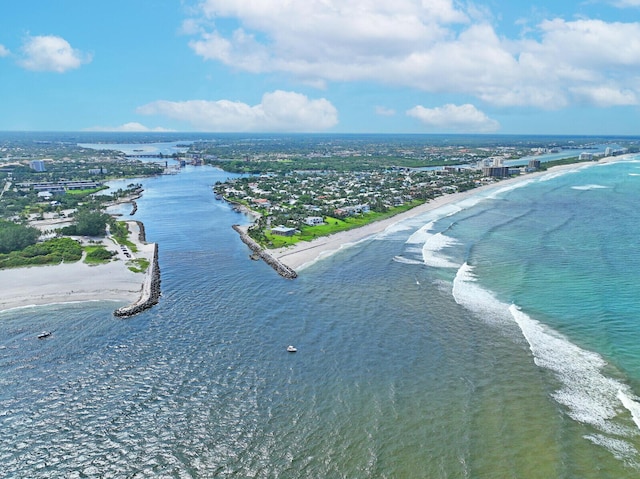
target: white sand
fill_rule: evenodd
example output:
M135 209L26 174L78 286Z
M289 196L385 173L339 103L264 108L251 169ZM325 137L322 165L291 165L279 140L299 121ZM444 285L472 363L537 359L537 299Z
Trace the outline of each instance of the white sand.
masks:
M501 189L508 185L530 180L534 178L582 166L592 165L595 163L573 163L573 164L557 166L545 171L527 174L495 182L460 193L449 194L441 196L410 210L387 219L382 220L354 229L315 239L309 242L299 242L292 246L269 250L268 252L284 264L297 271L350 245L382 232L387 228L402 221L442 207L446 205L459 202L464 199L492 189ZM608 157L596 162L601 164L637 156L635 155L626 155L615 157Z
M143 284L147 278L147 273L135 273L129 270L126 263L128 259L120 247L107 238L102 241L108 249L118 252L117 260L110 263L90 266L81 261L56 265L18 268L0 270L0 311L21 307L61 303L104 300L115 301L114 308L136 302L141 297ZM134 222L128 222L131 233L130 240L136 244L138 251L134 253L129 252L134 258L145 258L152 262L154 245L138 242L138 225Z
M130 271L126 264L127 259L120 248L108 239L102 241L110 249L118 252L118 260L105 264L90 266L80 261L76 263L0 270L0 311L21 307L72 302L111 300L118 303L113 308L134 303L140 298L149 275ZM299 270L317 260L334 253L343 247L357 242L384 231L388 227L404 220L461 200L487 190L497 188L561 170L577 168L575 163L554 168L546 172L534 173L505 180L461 193L445 195L391 218L372 223L359 228L316 239L310 242L299 242L295 246L268 251L291 269ZM143 257L152 262L154 244L138 243L138 225L134 222L128 222L131 233L130 238L136 244L139 251L133 254L134 257ZM617 161L637 155L626 155L622 157L611 157L603 159L598 163Z

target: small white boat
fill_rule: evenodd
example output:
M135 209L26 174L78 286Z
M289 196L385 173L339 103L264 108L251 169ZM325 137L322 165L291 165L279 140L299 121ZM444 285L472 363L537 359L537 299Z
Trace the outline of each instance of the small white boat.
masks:
M39 339L44 339L49 337L53 334L49 331L44 331L37 335L38 340Z
M290 345L287 347L287 351L292 353L297 352L297 350L294 346Z

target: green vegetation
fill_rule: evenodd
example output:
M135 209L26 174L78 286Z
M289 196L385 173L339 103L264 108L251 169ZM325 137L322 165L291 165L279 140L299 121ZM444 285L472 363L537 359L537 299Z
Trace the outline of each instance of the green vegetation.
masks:
M114 239L118 244L127 246L132 252L137 252L138 250L136 245L128 239L129 231L125 222L112 221L110 224L110 232Z
M148 269L150 262L145 258L136 258L138 259L133 259L127 262L128 269L136 273L144 273Z
M300 241L310 241L316 238L360 227L370 223L391 217L424 203L422 200L415 200L400 206L391 208L384 212L371 212L355 216L346 217L342 219L328 216L324 217L325 224L310 226L305 225L300 228L299 232L292 236L287 236L275 235L268 231L262 231L262 235L257 231L250 230L255 240L271 248L278 248L295 244Z
M93 236L106 236L106 226L111 220L111 216L100 211L84 208L78 210L74 216L75 221L73 225L63 228L62 233L66 235Z
M110 262L113 257L116 253L112 251L107 250L103 245L93 245L84 247L86 253L84 261L89 264L101 264Z
M78 190L69 190L65 193L68 195L75 196L87 197L85 196L91 195L103 190L108 189L108 187L104 186L103 186L95 188Z
M6 254L11 252L21 250L36 243L41 232L35 228L4 220L0 220L0 254L2 253Z
M44 242L30 245L23 249L18 251L13 251L7 254L0 254L0 268L5 268L20 267L32 265L57 264L63 262L75 262L81 259L83 250L80 243L70 238L55 238Z
M567 158L551 161L546 162L541 164L540 170L547 170L553 167L558 166L577 163L582 162L590 162L594 160L580 160L579 157L570 157L572 158Z

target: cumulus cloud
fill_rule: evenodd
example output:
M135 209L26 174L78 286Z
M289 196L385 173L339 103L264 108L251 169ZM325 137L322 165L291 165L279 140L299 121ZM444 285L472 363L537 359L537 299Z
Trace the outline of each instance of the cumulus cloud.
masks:
M114 127L104 126L100 126L92 127L85 130L87 131L117 132L164 132L173 131L161 127L149 128L142 124L137 122L131 122L118 126Z
M36 71L48 71L62 73L72 69L79 68L83 63L87 63L91 61L91 56L73 48L66 40L60 37L51 35L45 36L32 36L27 38L21 49L21 58L19 64L26 69Z
M5 57L9 55L10 53L10 52L4 45L0 44L0 57Z
M196 54L207 60L219 62L251 73L284 72L309 85L324 85L329 82L370 81L413 88L429 92L471 95L486 103L501 106L533 106L548 109L560 108L573 103L593 102L597 106L626 104L637 104L639 87L636 73L640 67L640 24L584 19L569 21L557 18L544 21L523 31L521 36L510 39L498 34L491 16L469 3L464 11L462 3L451 0L396 0L392 4L385 0L310 0L303 2L284 2L280 0L202 0L199 8L200 16L186 20L184 30L193 34L190 46ZM584 93L606 84L610 94L589 95ZM228 18L238 27L229 31L223 28ZM640 0L623 0L629 7Z
M277 90L270 93L265 93L260 104L252 106L245 103L226 100L211 101L201 100L193 100L180 102L160 100L142 106L137 109L138 114L153 115L162 115L173 119L188 122L199 131L228 132L243 132L250 131L263 132L286 131L311 132L327 130L338 123L337 109L326 99L310 99L302 94Z
M441 132L469 132L484 133L497 131L500 127L498 122L490 118L484 113L471 104L456 105L452 104L447 104L441 107L427 108L419 105L407 111L406 114L419 120L430 130Z

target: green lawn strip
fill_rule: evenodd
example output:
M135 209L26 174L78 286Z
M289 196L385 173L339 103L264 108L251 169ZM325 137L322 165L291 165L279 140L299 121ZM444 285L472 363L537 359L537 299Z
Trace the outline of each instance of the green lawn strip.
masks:
M135 273L142 273L146 272L148 268L150 263L148 259L144 258L138 258L127 261L127 265L129 270Z
M88 196L88 195L96 193L102 190L108 189L108 187L106 186L103 186L99 187L88 189L67 190L65 193L68 195L75 196Z
M373 222L389 218L401 213L409 210L423 203L423 200L415 200L403 205L391 208L385 212L371 212L355 216L348 217L343 219L326 216L324 218L325 223L321 225L311 226L301 226L300 232L292 236L288 236L274 235L268 230L264 232L268 248L277 248L293 245L301 241L310 241L316 238L330 235L338 232L345 231L364 226Z

